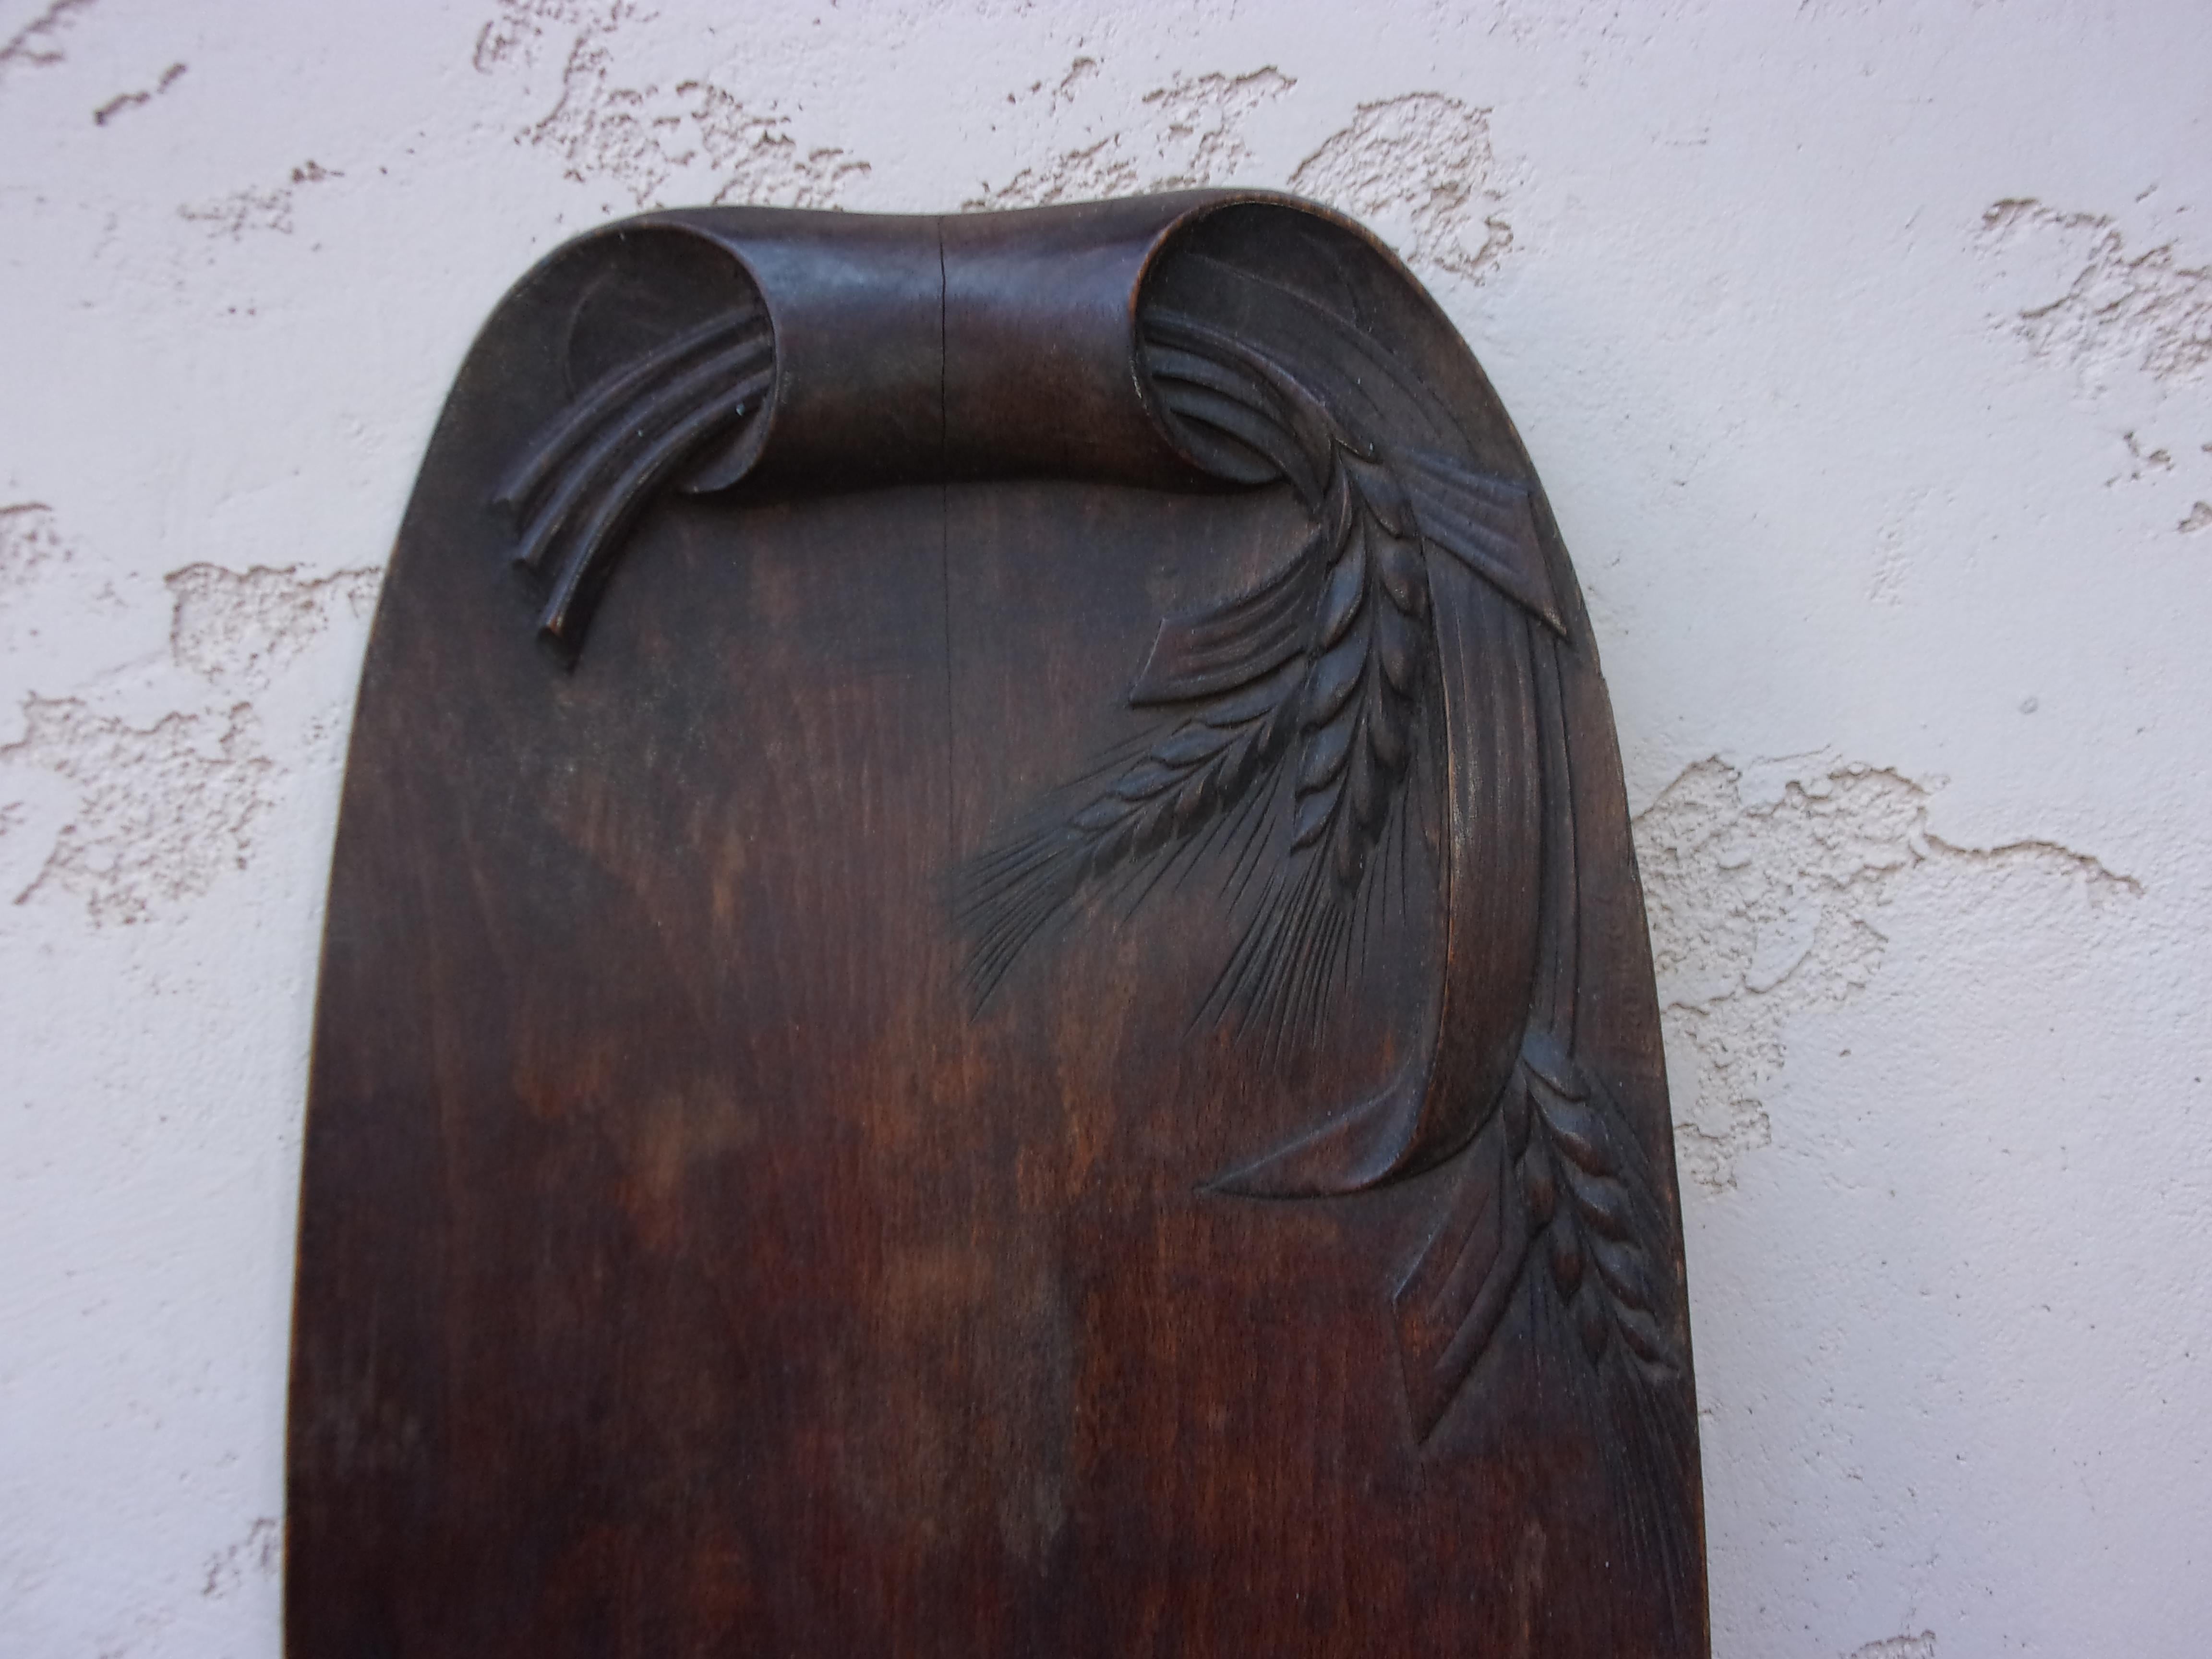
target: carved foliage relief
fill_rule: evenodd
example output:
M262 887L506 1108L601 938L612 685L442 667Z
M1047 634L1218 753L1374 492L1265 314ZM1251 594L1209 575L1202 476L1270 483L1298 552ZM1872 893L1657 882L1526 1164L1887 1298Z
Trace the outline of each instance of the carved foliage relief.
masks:
M973 852L953 880L966 991L979 1015L1082 900L1110 891L1139 906L1176 871L1206 864L1238 923L1235 944L1194 1014L1270 1051L1305 1040L1375 949L1387 907L1432 915L1437 956L1397 1070L1377 1091L1206 1183L1218 1202L1323 1201L1437 1175L1449 1191L1432 1233L1388 1283L1414 1432L1433 1431L1518 1306L1532 1309L1527 1329L1598 1374L1679 1407L1687 1386L1670 1168L1653 1168L1650 1139L1593 1053L1584 884L1594 830L1582 821L1612 751L1581 753L1605 711L1582 608L1536 482L1515 441L1468 430L1472 363L1443 377L1370 290L1412 280L1350 232L1299 212L1280 260L1261 235L1185 238L1143 269L1128 343L1132 381L1193 489L1289 491L1307 527L1262 580L1161 623L1126 696L1155 723L1135 750L1091 769L1069 757L1070 782ZM557 419L520 445L495 497L548 639L571 659L629 526L661 495L738 493L768 448L781 390L776 306L757 292L679 309L587 374Z

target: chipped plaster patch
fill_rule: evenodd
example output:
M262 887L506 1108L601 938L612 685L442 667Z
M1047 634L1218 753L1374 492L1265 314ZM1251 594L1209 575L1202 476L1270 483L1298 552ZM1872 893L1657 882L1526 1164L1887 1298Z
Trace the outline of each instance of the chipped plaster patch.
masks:
M148 103L167 92L187 70L187 65L179 62L173 64L164 71L152 88L123 94L109 100L94 112L94 125L103 127L124 112Z
M173 598L169 645L175 661L227 691L258 692L307 650L343 609L356 622L365 622L373 610L382 573L373 568L344 569L322 577L302 577L298 567L255 567L241 572L202 562L173 572L164 579Z
M1194 77L1181 76L1141 96L1133 123L1088 145L1064 150L1051 162L1020 170L1006 181L961 203L963 211L1023 207L1229 182L1253 157L1244 128L1256 112L1291 89L1296 82L1269 65L1235 76L1212 73ZM1079 58L1051 91L1051 106L1069 99L1097 67L1092 59Z
M2145 449L2137 434L2130 430L2121 434L2128 458L2124 474L2116 473L2106 480L2106 487L2112 488L2124 481L2132 483L2143 481L2154 473L2172 472L2174 460L2169 449L2160 447Z
M18 67L49 67L63 63L65 56L58 42L64 33L97 3L97 0L52 0L40 14L0 46L0 79L11 69Z
M76 789L76 804L38 872L14 901L21 906L43 892L67 893L82 902L94 925L142 922L163 906L204 894L225 869L245 867L256 823L270 807L276 764L263 750L255 710L244 702L221 712L173 713L143 729L92 711L81 700L32 697L24 703L25 735L0 748L0 767L33 767L54 774Z
M1875 573L1869 585L1868 597L1872 604L1893 608L1905 603L1912 568L1911 555L1900 529L1887 526L1878 538L1878 560Z
M2194 502L2190 511L2177 525L2177 529L2183 534L2193 534L2212 528L2212 503L2199 500Z
M303 187L344 176L309 160L292 169L287 184L269 190L246 189L207 204L179 206L178 215L186 221L208 225L215 234L241 241L249 231L264 231L289 235L294 232L293 210L298 192Z
M1924 1632L1917 1636L1902 1635L1867 1644L1852 1650L1846 1659L1936 1659L1936 1639L1933 1632Z
M1071 61L1069 69L1054 83L1047 100L1048 112L1054 112L1064 105L1073 105L1080 88L1100 75L1101 68L1097 59L1088 56L1079 55ZM1032 85L1031 93L1042 91L1044 83L1041 81Z
M2087 856L2047 842L2025 842L1985 851L1951 846L1927 830L1928 789L1893 771L1856 765L1832 767L1788 782L1776 799L1747 799L1738 769L1712 757L1686 769L1635 821L1637 841L1675 1097L1677 1154L1685 1172L1711 1193L1735 1186L1738 1159L1772 1140L1766 1097L1786 1063L1788 1026L1797 1014L1854 1000L1880 970L1888 944L1880 917L1900 882L1938 875L1984 878L2013 866L2084 884L2093 897L2139 894L2139 884Z
M587 5L572 0L505 0L478 36L472 60L478 72L492 74L509 65L528 68L565 36L561 93L550 112L517 134L517 141L558 155L567 177L580 183L607 182L627 192L639 209L667 204L672 198L819 208L838 206L853 180L871 171L869 162L838 147L802 144L791 131L788 118L754 108L728 91L701 78L631 84L618 77L614 40L643 14L625 0Z
M709 200L716 205L737 201L827 209L841 202L850 182L871 171L870 164L836 147L801 148L787 131L784 118L758 116L728 92L702 82L689 81L678 84L677 95L690 100L690 112L696 131L699 151L718 179Z
M2212 267L2182 264L2172 241L2133 254L2109 216L2055 210L2032 198L2009 198L1995 203L1983 216L1979 240L1984 253L2004 262L2037 261L2044 293L2055 284L2059 290L1998 320L2039 359L2071 364L2089 380L2130 364L2161 383L2195 376L2212 362Z
M789 132L787 118L757 113L729 93L703 82L687 80L665 91L653 83L635 88L612 84L604 50L580 43L565 73L562 96L551 112L521 135L530 143L559 154L567 176L580 184L605 179L630 194L640 209L664 204L670 181L703 167L712 177L698 191L716 204L734 200L805 208L836 206L852 179L870 170L870 164L836 147L802 147Z
M52 509L42 502L30 501L0 506L0 592L26 583L47 566L68 560L72 553L60 536Z
M283 1528L276 1517L264 1516L254 1519L244 1537L211 1555L206 1562L201 1595L206 1600L219 1600L234 1594L252 1578L275 1579L283 1563Z
M474 68L486 74L513 60L526 64L536 61L548 37L560 33L602 35L640 16L635 0L499 0L494 14L479 32L473 54Z
M1352 122L1328 138L1291 173L1290 187L1368 223L1403 252L1408 262L1479 282L1488 274L1513 245L1513 230L1498 210L1504 201L1490 135L1490 111L1440 94L1423 91L1359 106Z
M1866 592L1870 603L1892 609L1904 605L1909 598L1919 553L1928 544L1929 515L1942 504L1929 488L1909 489L1875 535L1875 566Z

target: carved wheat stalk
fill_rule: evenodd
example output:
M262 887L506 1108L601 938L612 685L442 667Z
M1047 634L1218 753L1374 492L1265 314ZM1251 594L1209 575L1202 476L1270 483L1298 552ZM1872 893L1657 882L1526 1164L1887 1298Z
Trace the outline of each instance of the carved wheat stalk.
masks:
M1236 1009L1279 1037L1295 1029L1310 1031L1347 953L1364 882L1397 813L1415 757L1419 706L1432 653L1425 556L1406 491L1389 467L1352 439L1321 401L1277 367L1199 325L1172 319L1152 324L1158 343L1152 362L1173 410L1299 491L1315 516L1313 531L1293 560L1253 590L1220 606L1164 624L1132 702L1187 711L1094 792L971 864L962 898L975 937L966 971L973 994L986 999L1035 934L1081 891L1196 847L1227 820L1242 848L1229 885L1241 894L1257 868L1267 823L1258 804L1281 796L1289 817L1284 860L1267 877L1256 912L1206 1003L1217 1014Z
M1530 1239L1544 1245L1550 1279L1592 1363L1601 1362L1614 1332L1638 1363L1661 1376L1672 1370L1675 1357L1657 1322L1659 1304L1643 1237L1649 1231L1647 1208L1620 1149L1612 1120L1619 1115L1597 1085L1550 1043L1532 1036L1504 1101L1503 1120L1509 1152L1516 1164Z

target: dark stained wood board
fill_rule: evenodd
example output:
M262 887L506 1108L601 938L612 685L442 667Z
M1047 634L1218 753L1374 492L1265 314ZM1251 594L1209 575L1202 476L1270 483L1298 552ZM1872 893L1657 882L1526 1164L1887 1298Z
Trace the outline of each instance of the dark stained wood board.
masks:
M1694 1412L1656 1013L1608 708L1565 554L1504 411L1413 280L1350 226L1283 198L1200 194L1032 214L890 221L736 210L657 217L573 244L505 301L462 373L404 524L364 672L334 869L310 1102L294 1371L287 1624L293 1654L1703 1654L1706 1644Z

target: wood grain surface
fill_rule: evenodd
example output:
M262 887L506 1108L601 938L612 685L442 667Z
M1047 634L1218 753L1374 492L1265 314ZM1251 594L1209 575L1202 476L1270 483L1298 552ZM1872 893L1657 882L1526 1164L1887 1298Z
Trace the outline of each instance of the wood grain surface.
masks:
M287 1629L295 1655L1686 1656L1706 1652L1701 1508L1680 1231L1656 1005L1610 714L1574 578L1525 453L1470 355L1401 267L1346 222L1283 198L1201 194L952 221L720 210L634 221L556 253L501 305L459 377L404 522L364 671L333 872L308 1115L292 1392Z

